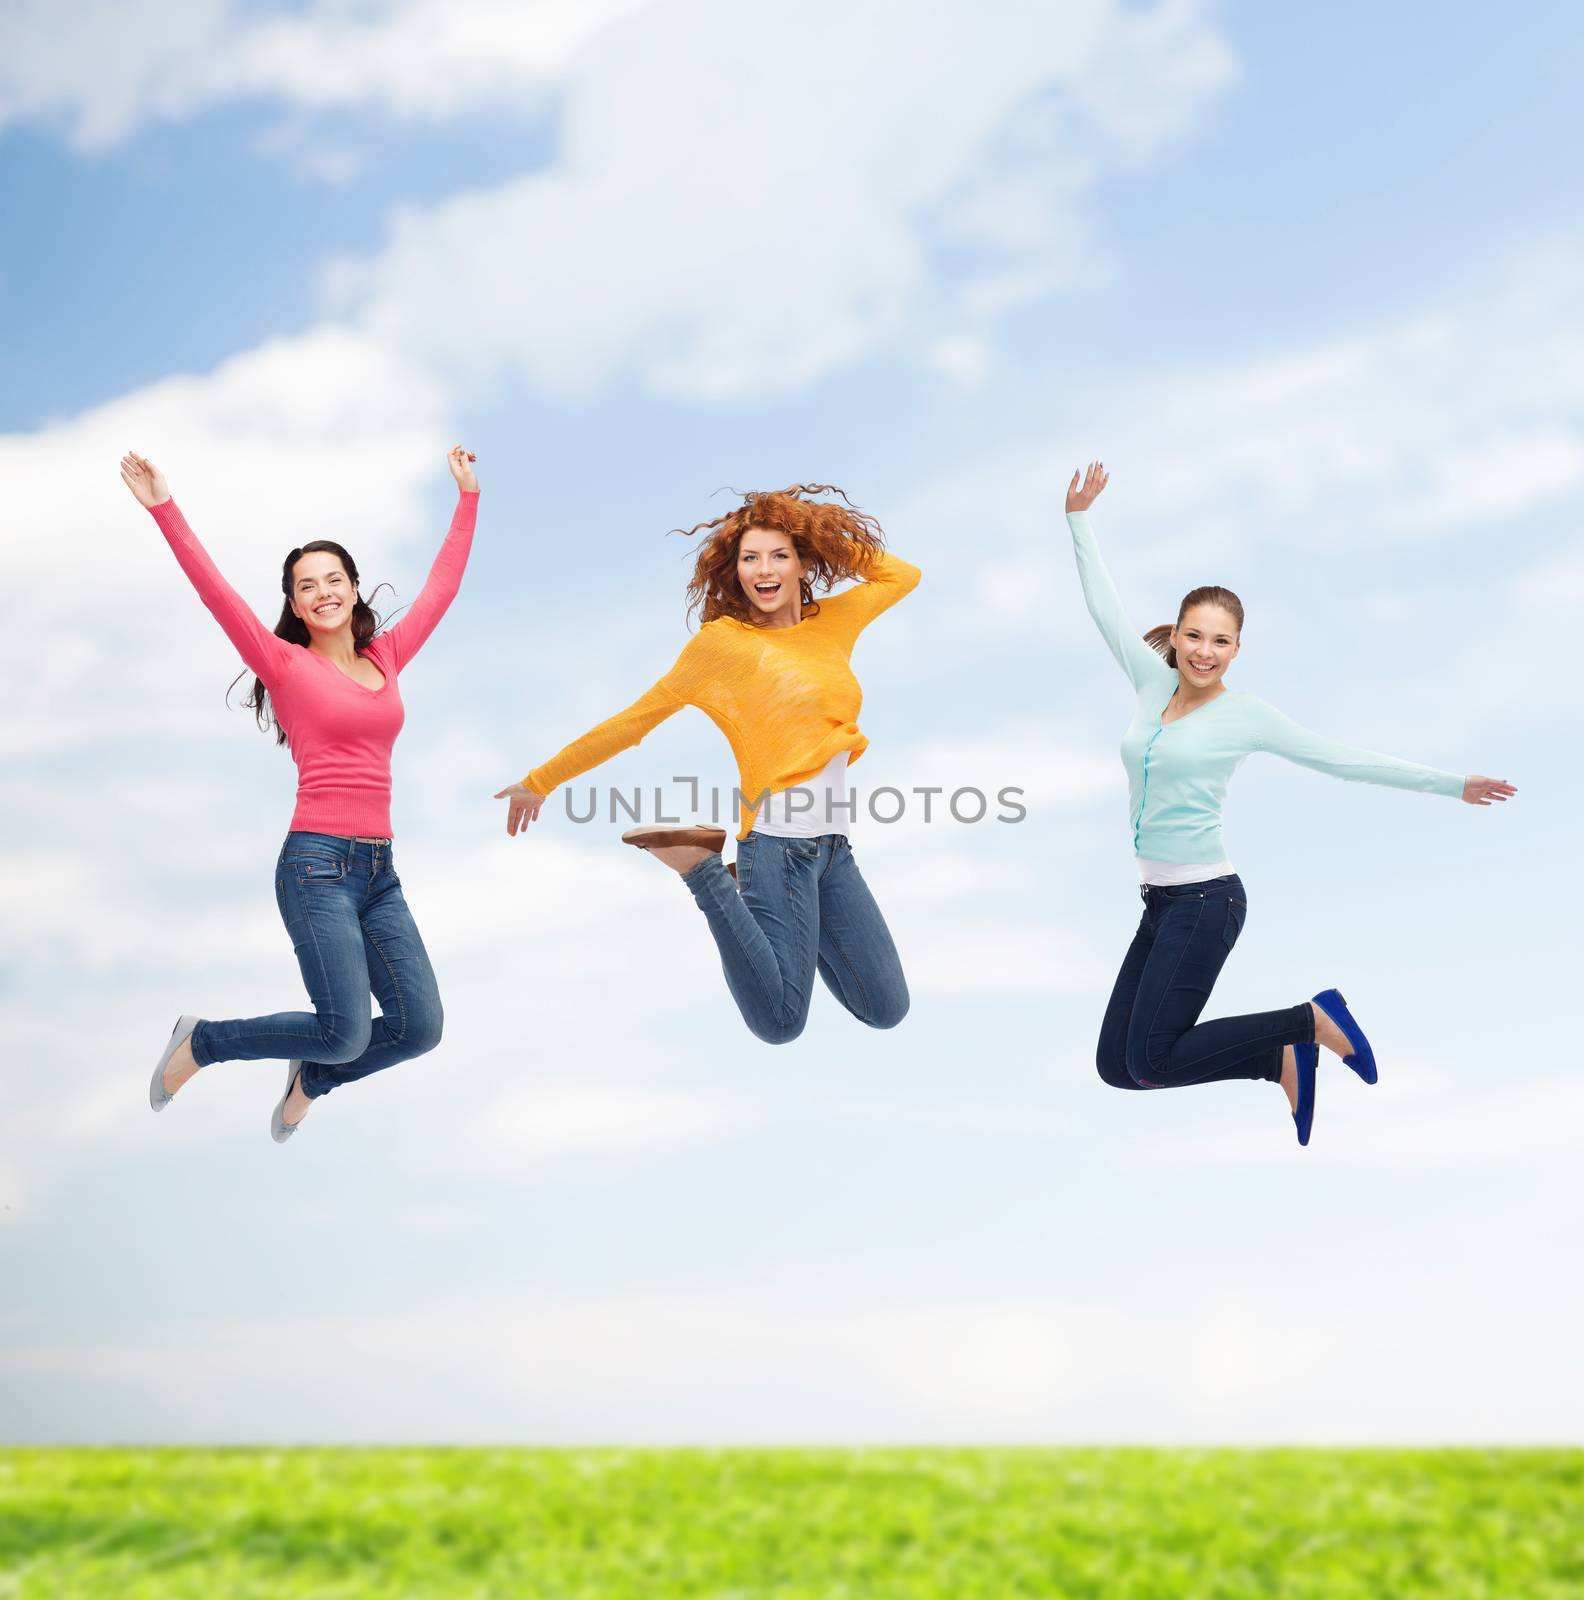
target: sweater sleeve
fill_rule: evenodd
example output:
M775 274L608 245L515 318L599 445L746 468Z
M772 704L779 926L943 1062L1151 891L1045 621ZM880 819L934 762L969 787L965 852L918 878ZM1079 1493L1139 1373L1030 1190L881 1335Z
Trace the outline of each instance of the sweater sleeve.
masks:
M1149 646L1128 620L1085 513L1071 511L1066 517L1072 534L1079 576L1088 609L1110 651L1137 690L1147 683L1175 681L1175 675L1162 656Z
M245 664L268 685L286 658L286 653L297 649L267 628L221 575L172 497L149 509L182 568L205 605L236 648Z
M839 593L819 599L820 611L847 628L854 637L885 611L909 594L920 583L921 571L910 563L883 550L864 580Z
M1460 775L1336 742L1311 731L1263 701L1250 696L1253 708L1252 747L1345 781L1368 783L1461 799L1465 779Z
M690 685L699 636L695 635L669 672L628 708L605 720L527 774L522 782L533 792L546 797L554 788L596 767L622 751L637 744L660 723L691 702Z
M458 592L471 549L476 522L478 491L460 493L449 529L422 589L409 608L383 636L394 670L398 672L416 655L448 609Z

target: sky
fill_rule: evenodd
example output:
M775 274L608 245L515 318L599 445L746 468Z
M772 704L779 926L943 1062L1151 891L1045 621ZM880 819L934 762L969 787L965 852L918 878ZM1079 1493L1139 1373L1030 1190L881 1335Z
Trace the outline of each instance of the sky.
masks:
M0 962L6 1101L0 1139L0 1438L42 1442L1576 1441L1583 1431L1575 898L1578 636L1584 609L1584 272L1574 7L1279 7L1192 0L919 7L873 0L766 10L712 0L7 2L0 6L0 453L8 582L0 588ZM802 1038L771 1048L742 1028L694 902L663 868L557 808L515 841L492 794L650 686L684 644L688 545L667 532L722 513L735 488L839 483L925 576L856 649L869 745L854 786L1022 788L1022 822L857 821L853 848L900 947L913 1004L900 1028L866 1031L819 988ZM152 456L224 573L267 616L286 548L330 536L409 602L447 526L453 442L478 453L480 532L459 600L401 682L408 722L394 753L396 860L446 999L440 1049L328 1098L287 1146L267 1139L275 1063L217 1064L154 1119L145 1085L175 1015L245 1016L303 1004L271 885L295 773L225 688L240 665L115 470L128 447ZM1268 1084L1119 1095L1094 1073L1094 1035L1139 912L1118 749L1132 697L1083 610L1061 507L1070 470L1103 455L1113 479L1091 519L1140 631L1205 581L1234 587L1248 615L1231 682L1326 734L1520 788L1505 809L1346 784L1256 757L1232 785L1225 836L1251 905L1210 1014L1272 1008L1339 984L1375 1042L1379 1086L1324 1066L1308 1149ZM702 713L684 711L593 777L602 784L733 783L728 748Z

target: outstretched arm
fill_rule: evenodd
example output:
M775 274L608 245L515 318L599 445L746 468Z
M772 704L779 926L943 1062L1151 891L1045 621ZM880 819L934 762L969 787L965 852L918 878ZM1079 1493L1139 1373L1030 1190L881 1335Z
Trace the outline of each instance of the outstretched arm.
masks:
M1112 654L1137 690L1154 681L1166 686L1176 681L1174 672L1130 623L1087 518L1088 508L1109 481L1101 463L1092 462L1081 484L1076 470L1067 493L1066 508L1079 575L1088 610Z
M920 583L921 570L890 552L882 551L862 581L837 594L821 598L819 604L821 612L832 615L850 629L854 637L885 611L909 594Z
M417 653L442 618L458 592L471 549L475 529L479 486L470 464L477 458L459 444L448 453L448 463L459 488L459 497L449 529L423 587L404 615L383 636L394 670L399 672Z
M151 513L200 598L236 648L245 664L268 685L288 650L296 648L275 636L223 578L171 497L164 475L146 458L130 452L121 459L120 474L135 497Z
M512 837L538 817L544 799L554 788L599 765L640 742L657 725L689 703L685 686L689 675L683 664L698 641L696 635L670 671L629 707L606 720L564 748L544 764L530 771L522 781L508 786L494 796L510 800L506 829Z
M1462 799L1474 805L1488 805L1517 793L1511 784L1477 775L1466 776L1409 762L1387 755L1341 744L1311 731L1262 701L1253 700L1255 748L1344 780L1372 783L1401 789Z

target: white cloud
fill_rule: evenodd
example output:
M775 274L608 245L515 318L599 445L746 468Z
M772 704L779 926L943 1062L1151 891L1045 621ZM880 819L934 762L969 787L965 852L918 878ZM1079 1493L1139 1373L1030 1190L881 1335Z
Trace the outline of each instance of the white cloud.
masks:
M990 346L983 338L970 334L947 335L932 343L925 352L925 364L966 388L978 388L989 374L993 358Z
M50 0L12 0L6 50L0 60L0 122L61 126L76 149L89 151L111 146L150 122L187 120L227 100L254 99L303 112L366 110L419 120L521 112L526 97L554 82L603 30L644 3L638 0L315 0L300 9L266 12L237 0L77 0L70 14Z
M1274 355L1084 385L1083 408L1044 428L1062 443L1020 443L987 460L923 484L914 502L892 516L941 541L993 513L1003 557L982 563L978 584L987 622L1049 626L1049 585L1031 580L1066 537L1060 509L1072 469L1095 456L1104 457L1114 480L1096 509L1127 596L1141 592L1132 575L1243 551L1256 542L1278 541L1305 554L1456 533L1496 519L1506 525L1584 489L1584 350L1576 272L1560 271L1555 252L1510 256L1499 278L1445 290L1437 313Z
M1182 136L1233 75L1228 47L1192 5L1173 3L1137 17L1111 0L1075 0L1061 8L1034 11L1008 0L966 14L879 0L858 10L829 0L787 14L748 10L724 0L683 0L630 17L572 70L554 166L496 189L397 215L387 247L376 259L340 263L329 277L334 302L402 345L438 358L436 331L443 328L445 359L516 368L553 393L584 392L630 368L658 392L715 400L799 388L876 348L931 312L937 248L969 249L974 277L1021 286L989 297L1002 303L1059 286L1081 253L1054 249L1081 229L1084 203L1108 160ZM976 365L975 330L958 329L934 350L961 377ZM1014 129L1015 193L985 183L986 163L998 164ZM1133 126L1114 101L1150 106ZM1086 82L1103 71L1109 93L1088 96ZM449 312L460 301L472 313L460 327Z
M1046 918L1022 918L1003 912L999 915L935 915L910 919L897 930L898 945L906 949L909 989L937 996L1009 997L1066 994L1106 994L1114 979L1114 961L1096 958L1091 940Z
M1004 716L971 735L924 739L903 747L888 760L895 782L903 786L931 784L945 788L948 797L959 787L979 788L990 802L990 816L1005 808L997 798L1003 789L1019 789L1023 806L1045 810L1076 808L1126 792L1115 753L1077 742L1070 727L1048 716ZM966 797L958 807L966 815L975 808ZM934 809L939 810L944 802L937 798Z
M211 708L241 664L231 646L194 596L153 522L119 480L118 459L129 448L148 454L166 471L175 497L223 573L266 620L278 615L280 561L294 542L330 535L349 547L366 572L382 568L390 551L412 539L436 545L445 530L424 507L425 494L446 482L445 391L378 342L343 328L324 328L262 345L202 375L170 377L29 434L0 435L0 477L7 483L7 524L30 535L9 541L0 674L34 688L0 708L0 736L13 757L159 729L178 730ZM428 558L418 552L409 570L420 580Z
M1173 1302L1133 1290L1104 1305L1039 1298L878 1305L871 1296L845 1304L751 1286L698 1293L462 1298L393 1315L200 1324L172 1362L161 1341L129 1334L103 1345L78 1337L0 1352L11 1414L32 1419L41 1394L50 1403L48 1430L22 1422L23 1438L198 1441L352 1438L372 1442L609 1442L616 1416L629 1443L1045 1442L1101 1439L1144 1443L1489 1441L1570 1440L1584 1420L1575 1389L1555 1383L1579 1337L1577 1312L1536 1321L1497 1302L1460 1300L1432 1339L1393 1340L1385 1331L1415 1292L1439 1288L1408 1270L1360 1316L1345 1295L1327 1306L1306 1295L1282 1309L1234 1290L1203 1290ZM1514 1337L1525 1341L1525 1362L1491 1359ZM298 1373L285 1390L276 1378L284 1366ZM767 1408L780 1420L767 1435Z
M1397 1174L1438 1170L1463 1173L1480 1167L1563 1161L1578 1152L1580 1119L1584 1117L1584 1087L1571 1079L1543 1079L1484 1091L1471 1087L1467 1076L1450 1077L1414 1062L1395 1061L1392 1072L1364 1095L1347 1071L1326 1056L1318 1083L1313 1144L1323 1144L1327 1162ZM1180 1126L1167 1135L1143 1134L1124 1158L1141 1169L1201 1167L1207 1162L1240 1166L1285 1166L1294 1158L1287 1139L1250 1139L1245 1130L1206 1120L1187 1130Z
M522 1162L580 1155L617 1155L689 1145L734 1134L755 1120L749 1109L717 1098L650 1088L596 1086L580 1083L540 1082L513 1086L492 1097L461 1129L461 1136L479 1158L518 1171Z
M372 259L334 263L325 277L334 310L442 370L514 368L554 394L583 393L630 370L655 391L716 400L799 388L902 335L915 333L925 360L960 383L978 384L988 371L987 324L1008 307L1105 270L1087 210L1105 173L1161 154L1189 134L1236 74L1228 43L1194 0L1165 0L1142 10L1114 0L1076 0L1037 12L1008 0L966 14L875 0L860 8L828 0L783 15L712 0L603 0L588 6L496 0L411 0L379 7L324 0L295 12L256 13L218 0L94 7L66 42L38 0L22 49L0 68L0 120L64 123L80 148L105 146L150 119L178 119L238 97L286 105L296 117L260 137L329 182L350 182L361 161L353 140L320 137L312 113L360 108L422 118L518 112L552 81L561 95L553 164L488 191L396 213L386 248Z

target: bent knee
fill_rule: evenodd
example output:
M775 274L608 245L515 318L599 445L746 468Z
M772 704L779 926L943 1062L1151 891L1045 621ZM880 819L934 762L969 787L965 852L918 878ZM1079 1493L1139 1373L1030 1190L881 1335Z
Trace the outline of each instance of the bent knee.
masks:
M898 999L872 1009L862 1017L867 1026L878 1029L888 1029L896 1027L908 1014L910 1007L910 998L905 994Z
M372 1020L365 1018L360 1021L333 1022L324 1028L322 1044L316 1055L319 1063L325 1065L346 1065L358 1059L369 1047L372 1030Z
M426 1053L435 1049L442 1040L444 1018L442 1008L437 1004L431 1009L426 1010L411 1018L404 1042L414 1054Z
M1133 1086L1146 1089L1163 1087L1161 1070L1150 1051L1143 1049L1130 1049L1125 1056L1125 1067Z
M1143 1086L1130 1075L1125 1063L1113 1054L1101 1053L1096 1056L1096 1069L1101 1080L1109 1087L1125 1090L1135 1090Z
M750 1031L763 1042L773 1045L779 1045L791 1042L802 1034L806 1025L806 1015L791 1019L783 1019L767 1024L749 1023Z

